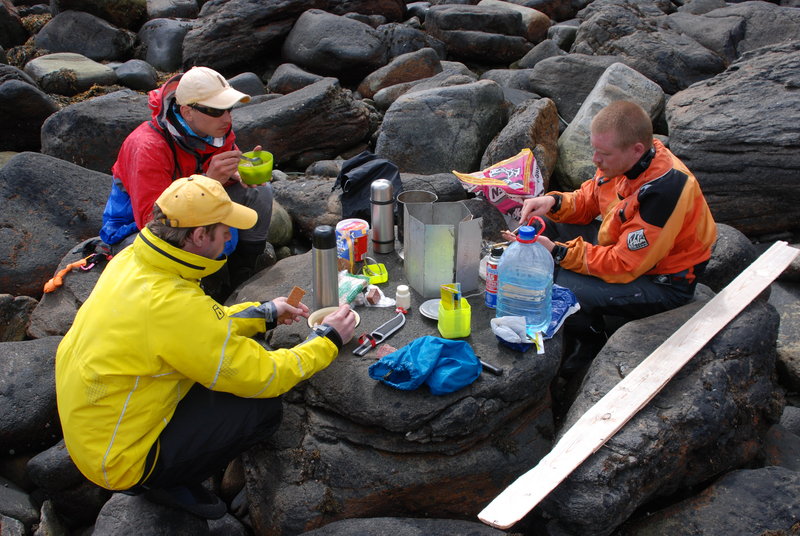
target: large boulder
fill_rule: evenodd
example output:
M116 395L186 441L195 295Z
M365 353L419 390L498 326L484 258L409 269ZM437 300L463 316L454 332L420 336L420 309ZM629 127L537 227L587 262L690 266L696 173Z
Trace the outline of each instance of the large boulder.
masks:
M127 136L143 122L150 119L151 112L147 104L147 96L128 89L125 89L66 106L46 120L41 131L42 153L74 163L83 167L104 173L111 173L111 168L116 160L119 149Z
M354 99L351 91L342 88L336 79L326 78L315 83L283 96L256 105L252 104L238 108L233 111L234 128L237 136L237 144L242 147L252 147L259 144L268 148L273 153L276 164L291 163L302 169L315 161L332 158L367 139L372 130L371 109L362 101Z
M283 63L276 68L268 82L268 87L271 93L287 94L322 80L325 77L307 71L291 63Z
M400 96L411 92L471 83L477 80L477 76L458 73L450 71L444 71L428 78L409 82L396 84L379 90L374 96L375 106L381 110L387 110Z
M23 44L28 38L29 34L23 25L19 14L13 3L8 0L3 0L0 4L0 48L11 48L15 46Z
M98 515L92 534L94 536L114 536L122 534L167 534L177 536L210 536L210 530L207 521L182 510L154 503L149 501L141 495L133 496L120 493L116 493L105 503Z
M751 304L700 350L664 388L600 449L573 471L542 503L543 512L552 520L550 529L558 534L609 535L638 508L648 502L703 483L727 471L745 466L758 454L762 438L771 424L780 417L782 406L777 386L773 383L779 318L774 308L761 299ZM577 398L567 414L562 431L570 426L686 321L702 307L701 301L624 325L611 338L591 365Z
M147 18L147 0L50 0L51 12L55 15L68 10L83 11L104 19L115 26L128 29L136 32Z
M725 224L717 223L717 239L712 248L712 253L704 272L698 279L699 282L706 285L714 291L719 292L726 286L758 257L756 249L746 236L735 228Z
M44 91L69 96L77 94L89 89L94 85L108 86L117 82L117 76L111 67L92 60L80 54L68 52L60 52L37 57L26 64L24 70Z
M387 47L387 57L391 59L403 54L426 48L430 48L434 49L440 58L446 58L447 51L444 43L419 29L413 27L407 24L399 23L388 23L380 25L376 28Z
M351 536L355 534L382 534L396 536L501 536L507 533L492 528L475 521L440 519L430 519L396 518L388 517L385 518L349 519L331 523L320 528L302 533L302 536Z
M428 78L442 71L440 59L437 53L431 48L424 48L417 51L399 55L388 64L369 74L358 86L358 93L365 98L372 98L379 90L396 84Z
M14 295L25 295L37 298L42 294L43 285L52 277L61 258L78 243L96 235L102 223L102 213L108 194L111 177L56 158L36 153L25 152L15 156L0 169L0 287Z
M137 51L137 55L146 61L156 69L167 72L173 72L179 70L182 64L183 54L183 42L186 35L193 26L192 21L159 18L150 20L142 26L138 33L138 38L140 45Z
M12 66L0 64L0 114L4 118L0 124L0 150L7 151L38 151L41 145L40 132L45 119L58 110L58 105L50 96L43 92L29 76L22 71Z
M625 62L645 76L659 84L666 93L673 94L697 81L706 79L722 71L726 65L722 58L689 36L666 28L658 28L657 20L665 15L663 3L652 0L634 2L626 0L600 0L591 4L579 13L582 23L579 28L571 51L591 55L614 55L623 57Z
M384 17L388 21L398 22L404 19L406 12L406 3L401 0L328 0L326 10L337 15L344 15L350 13L356 13L367 16L374 15L379 15Z
M512 10L520 13L523 26L525 30L523 36L532 43L538 43L542 41L546 38L548 30L551 24L550 18L544 13L535 9L503 0L480 0L478 6L493 6Z
M561 351L561 336L550 339L543 355L520 354L498 344L488 325L494 311L484 306L481 296L470 297L472 334L465 339L483 360L503 369L501 377L483 374L473 384L444 396L433 396L425 385L413 391L400 391L369 378L366 368L375 361L375 351L361 357L350 354L359 342L352 340L332 364L285 398L284 423L268 445L247 452L245 463L251 519L256 533L297 534L340 519L395 516L474 519L475 514L517 474L535 464L549 449L552 426L548 386L557 369ZM311 290L311 253L283 259L239 289L235 299L283 295L295 284ZM412 288L412 305L404 327L386 342L399 348L424 335L438 335L436 323L417 313L423 300ZM395 252L374 257L388 267L389 281L381 287L386 296L395 296L397 285L404 283L403 266ZM269 347L290 347L306 338L309 327L297 324L277 329L270 334ZM394 308L359 308L362 331L370 331L396 315Z
M443 173L454 170L465 171L474 171L480 163L481 156L487 145L502 127L505 120L504 97L500 86L492 81L485 80L472 83L409 93L398 98L386 112L377 139L375 152L397 164L402 171L423 174Z
M669 124L671 148L697 176L717 221L726 223L749 235L795 229L800 212L800 190L797 185L800 168L800 139L797 126L800 122L800 92L791 89L797 85L797 73L800 68L800 40L784 44L766 47L744 55L725 72L708 81L699 83L673 96L667 104L667 120Z
M525 148L530 148L533 152L543 177L545 191L549 191L549 180L558 157L558 142L559 118L555 103L549 98L528 101L515 108L507 124L490 143L484 152L480 165L481 170L493 164L515 155Z
M581 106L575 117L558 140L559 157L555 170L555 179L562 187L577 189L583 181L592 178L596 169L592 161L593 150L590 144L590 133L591 121L597 112L613 101L625 99L637 102L653 120L660 116L664 108L664 94L659 86L636 71L621 63L615 63L607 68Z
M30 319L31 314L34 310L38 302L33 298L26 296L12 296L8 294L0 294L0 342L20 341L25 339L25 331Z
M55 353L61 337L49 337L30 341L8 342L0 343L0 357L4 365L4 371L0 378L0 446L4 454L38 452L55 444L61 437L61 431L56 404L55 379Z
M250 0L233 0L226 2L205 2L194 25L183 40L183 69L197 65L210 67L227 76L231 76L245 70L263 70L269 51L277 52L277 48L292 28L300 15L310 9L323 7L328 4L323 0L289 0L281 2L254 2Z
M307 11L300 16L282 46L282 58L313 72L336 77L348 81L358 81L371 72L385 65L388 61L386 44L381 37L381 33L366 24L353 19L315 9Z
M647 517L631 523L620 531L619 536L649 536L701 534L705 536L726 536L734 534L770 535L791 534L797 529L800 516L800 473L781 467L765 467L756 469L744 469L730 472L706 488L699 494L655 512L649 512Z
M36 34L35 41L36 46L54 53L61 52L68 52L77 53L96 61L109 60L126 60L131 58L136 35L129 31L117 28L103 19L82 11L64 11L53 18Z

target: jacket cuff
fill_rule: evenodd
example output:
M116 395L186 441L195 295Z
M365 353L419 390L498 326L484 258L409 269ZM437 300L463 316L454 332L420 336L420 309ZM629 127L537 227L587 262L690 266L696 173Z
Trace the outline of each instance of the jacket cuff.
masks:
M561 244L555 244L551 252L555 265L559 265L566 255L568 251L568 249L565 245Z
M278 323L278 316L276 307L272 301L264 302L258 307L263 313L266 323L266 329L269 330L276 328Z
M560 211L562 203L562 195L558 194L547 194L555 199L555 203L551 209L549 211L550 214L555 214Z
M323 337L327 338L337 346L337 350L341 350L343 343L342 339L340 335L336 329L326 324L322 324L313 328L311 336L309 338L319 337Z

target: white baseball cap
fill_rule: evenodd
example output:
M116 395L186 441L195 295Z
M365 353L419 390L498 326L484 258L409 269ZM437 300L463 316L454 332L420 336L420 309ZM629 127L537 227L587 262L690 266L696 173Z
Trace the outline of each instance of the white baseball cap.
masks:
M207 67L193 67L180 78L175 94L177 103L181 105L197 104L218 109L229 109L239 102L245 103L250 101L250 96L231 87L227 80L219 73Z

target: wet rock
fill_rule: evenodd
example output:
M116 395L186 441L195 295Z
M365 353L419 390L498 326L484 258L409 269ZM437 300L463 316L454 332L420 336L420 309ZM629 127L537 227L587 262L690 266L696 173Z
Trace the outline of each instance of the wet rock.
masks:
M346 81L359 80L369 73L386 64L388 60L386 45L378 31L365 24L355 20L315 9L307 11L300 16L282 46L282 54L284 59L312 72L336 77Z
M287 94L322 80L324 77L307 71L291 63L284 63L276 68L269 80L268 87L271 92L283 94Z
M49 337L32 341L6 342L0 343L0 354L6 369L0 380L0 442L4 455L27 452L34 452L55 444L60 438L60 426L56 407L54 365L56 349L61 337Z
M577 189L583 181L592 178L596 169L592 161L592 148L590 144L590 123L595 114L614 100L627 99L638 103L653 119L659 116L664 108L664 94L659 86L636 71L620 63L615 63L607 68L581 106L576 115L559 139L559 158L555 168L554 179L563 187Z
M498 85L491 81L479 81L474 83L407 93L397 99L386 112L377 139L375 152L396 163L401 171L423 174L441 173L456 170L475 170L480 162L480 157L489 142L500 129L505 118L503 94ZM422 134L436 132L435 138Z
M199 16L185 38L183 45L183 70L196 65L208 66L227 76L252 69L256 65L263 65L266 51L275 51L293 27L299 16L308 10L327 6L327 2L320 0L290 0L283 2L253 2L249 0L233 0L226 2L206 2L201 9ZM284 61L293 61L285 57Z
M193 19L197 17L199 13L198 1L194 0L147 0L147 15L148 19L169 18L184 18Z
M256 106L245 106L232 111L238 146L249 147L258 144L268 148L275 156L277 164L290 163L302 169L317 160L331 158L367 138L370 133L370 111L366 104L354 99L351 92L342 88L338 81L332 78L325 79L288 94Z
M730 472L696 496L682 501L675 505L654 513L622 530L620 536L646 536L702 534L708 536L726 536L732 534L789 534L796 529L800 513L800 503L796 500L800 493L800 473L779 467L766 467L757 469L746 469Z
M450 57L462 60L491 63L509 63L519 59L532 48L533 44L524 37L526 30L523 26L522 17L518 12L509 9L489 6L453 5L441 5L431 7L426 16L426 29L429 34L445 43Z
M8 294L0 294L0 342L19 341L25 339L25 331L30 319L31 314L38 302L34 299L26 296L12 296Z
M60 12L36 34L35 41L36 46L54 53L67 52L79 54L96 61L109 60L119 60L124 61L131 58L136 35L129 31L118 28L100 18L83 11L69 11Z
M147 3L140 0L51 0L50 5L53 16L69 10L83 11L103 19L118 27L136 31L145 22L147 14Z
M717 240L712 248L712 253L703 275L699 277L698 281L708 286L717 293L727 285L758 257L756 249L745 235L736 229L726 224L717 223Z
M150 119L152 113L147 104L147 96L128 89L125 89L66 106L46 120L42 128L42 153L106 174L110 174L120 147L127 136L143 122ZM105 188L110 191L110 176Z
M178 536L202 536L210 534L207 521L184 511L149 502L143 496L132 496L116 493L105 504L99 514L93 532L93 536L114 536L124 534L168 534Z
M114 69L119 83L134 90L141 91L148 91L158 87L158 74L154 67L143 60L133 59L125 62Z
M94 61L80 54L64 52L39 56L25 64L25 72L46 92L70 96L84 91L95 85L113 85L118 80L112 68Z
M428 78L442 71L439 55L431 48L424 48L418 51L400 55L396 57L388 64L369 74L358 86L358 93L365 98L372 98L379 90L392 85Z
M541 508L552 521L548 527L557 533L596 535L608 535L640 506L659 497L665 497L681 489L691 488L727 471L745 466L755 458L765 431L780 416L781 404L772 380L775 363L774 349L779 320L776 311L763 300L752 303L698 352L663 389L599 450L585 461L545 499ZM702 303L696 302L668 312L628 323L615 332L592 364L581 388L581 392L569 411L562 430L568 429L575 421L687 320L701 308Z
M549 38L542 41L535 46L520 59L515 65L522 69L529 69L534 67L539 62L547 58L566 55L568 53L559 47L555 40Z
M156 69L167 72L178 71L182 64L182 47L185 36L192 27L192 22L164 18L148 20L137 33L140 46L137 52L137 57L141 57Z
M797 73L800 66L800 42L795 41L763 48L744 55L721 74L681 92L670 99L666 110L670 131L670 145L699 179L705 195L717 221L728 224L747 234L752 234L796 228L800 210L800 193L795 186L800 166L800 142L796 132L800 120L800 91L788 90L798 86ZM767 172L770 179L753 187L753 177L761 177Z
M23 295L38 298L42 293L43 286L53 275L63 255L81 241L95 236L102 222L102 212L108 193L110 177L52 157L26 151L15 156L0 170L0 288L14 295Z
M495 163L514 156L525 148L530 148L533 152L544 179L544 190L549 191L549 180L558 157L558 129L559 123L558 114L554 102L549 99L539 99L526 102L514 110L507 124L490 143L483 154L480 165L480 169L484 169Z
M266 94L265 87L259 76L252 72L244 72L233 77L228 80L231 86L238 90L251 96L252 97Z

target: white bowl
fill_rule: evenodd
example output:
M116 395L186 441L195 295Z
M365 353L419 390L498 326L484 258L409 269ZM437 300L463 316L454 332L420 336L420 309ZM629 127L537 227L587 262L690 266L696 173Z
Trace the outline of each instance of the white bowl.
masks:
M333 306L320 309L315 311L310 314L307 320L309 327L313 327L316 325L321 324L324 317L334 312L339 307ZM360 317L357 312L353 311L356 321L356 326L360 325Z

